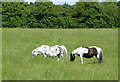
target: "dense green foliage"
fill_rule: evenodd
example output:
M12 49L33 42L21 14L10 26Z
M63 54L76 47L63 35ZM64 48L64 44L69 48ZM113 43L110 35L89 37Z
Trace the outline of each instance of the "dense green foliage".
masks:
M2 31L3 38L1 39L3 40L2 45L2 80L118 80L118 29L54 29L56 30L48 29L15 29L3 28ZM53 58L49 57L45 58L41 55L36 56L38 57L32 58L32 50L44 44L52 46L57 44L66 46L67 50L68 50L68 54L67 58L63 61L62 61L61 57L59 62L57 62L57 57ZM76 55L76 58L74 62L70 62L70 54L72 51L81 46L97 46L102 48L103 52L103 63L101 64L96 63L97 61L96 57L90 58L91 59L84 58L83 62L85 63L83 64L80 63L80 57Z
M118 27L118 21L117 23L118 17L118 2L100 2L102 3L96 2L78 2L74 5L71 6L65 3L64 5L55 5L51 2L38 2L29 4L22 2L3 2L2 5L2 26L4 27L8 27L12 28L14 27L31 28L114 28Z

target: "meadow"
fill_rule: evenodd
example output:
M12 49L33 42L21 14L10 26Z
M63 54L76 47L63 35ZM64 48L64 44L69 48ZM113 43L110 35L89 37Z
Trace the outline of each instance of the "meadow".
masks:
M2 71L2 28L0 26L0 82L1 82L2 78L1 79Z
M2 79L5 80L118 80L118 29L20 29L16 28L12 29L8 28L3 28L2 31ZM64 61L60 60L60 62L57 62L57 57L53 58L49 57L45 58L41 55L38 56L34 58L32 58L32 53L31 55L32 50L44 44L51 46L52 46L57 44L66 46L66 47L68 51L68 55L66 59ZM76 56L75 62L70 62L70 55L69 55L72 51L81 46L97 46L102 48L103 52L103 63L101 64L96 63L97 59L94 57L90 59L88 59L84 58L83 62L85 63L83 64L80 63L80 58Z

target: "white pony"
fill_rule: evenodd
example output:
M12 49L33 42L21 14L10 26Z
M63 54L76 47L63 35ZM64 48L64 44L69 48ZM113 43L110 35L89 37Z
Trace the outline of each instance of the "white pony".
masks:
M67 56L67 50L65 46L55 45L56 46L51 46L51 47L47 45L43 45L37 48L32 51L33 57L39 55L37 54L42 54L45 58L48 57L54 57L58 56L58 60L57 61L61 60L60 59L60 54L64 61L64 57Z
M75 60L75 56L78 56L76 55L80 56L81 62L83 65L83 57L88 58L92 58L90 57L96 56L97 59L99 63L102 63L103 59L102 53L102 49L98 47L94 46L90 46L92 47L80 47L73 51L70 55L70 61L74 61Z

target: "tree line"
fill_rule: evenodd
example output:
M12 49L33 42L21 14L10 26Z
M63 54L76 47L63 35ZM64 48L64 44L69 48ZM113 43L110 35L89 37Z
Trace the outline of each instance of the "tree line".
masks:
M14 28L117 28L118 26L118 6L119 2L78 2L74 5L69 5L66 3L65 3L62 5L55 5L51 2L37 2L28 4L27 2L2 2L2 27L7 28L5 27Z

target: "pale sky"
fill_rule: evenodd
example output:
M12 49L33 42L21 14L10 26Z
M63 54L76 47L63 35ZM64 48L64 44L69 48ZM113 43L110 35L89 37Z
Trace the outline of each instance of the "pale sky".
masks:
M79 1L80 0L49 0L53 2L53 4L60 5L64 4L65 2L71 5L72 5ZM31 1L33 3L37 0L25 0L23 1L28 2L28 5Z
M49 1L56 2L78 2L80 0L51 0Z
M53 4L57 5L61 5L65 3L65 2L70 5L74 5L75 3L79 1L80 0L49 0L53 2ZM28 5L31 1L33 3L37 0L25 0L23 1L28 2ZM102 0L98 0L101 2L102 2ZM119 1L120 1L120 0L116 0Z

